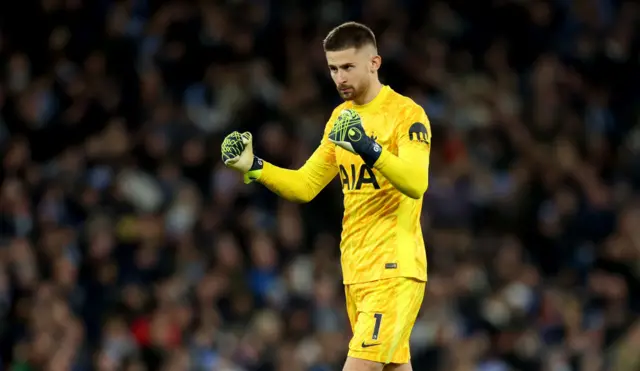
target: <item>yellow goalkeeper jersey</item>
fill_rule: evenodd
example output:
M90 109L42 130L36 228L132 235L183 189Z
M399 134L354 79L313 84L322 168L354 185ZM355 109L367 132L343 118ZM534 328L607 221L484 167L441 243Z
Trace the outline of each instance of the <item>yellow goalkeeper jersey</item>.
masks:
M282 169L266 162L258 181L285 198L301 202L309 201L337 175L340 179L344 196L344 211L341 241L341 259L344 284L368 282L393 277L408 277L423 281L427 280L427 267L426 254L420 222L422 203L422 196L427 186L431 133L429 122L424 110L409 98L397 93L387 86L383 86L376 98L367 104L359 106L347 101L336 108L328 122L320 145L304 166L297 170ZM331 143L327 138L335 120L343 109L354 109L360 114L366 133L374 138L383 148L382 154L373 168L369 168L360 157Z

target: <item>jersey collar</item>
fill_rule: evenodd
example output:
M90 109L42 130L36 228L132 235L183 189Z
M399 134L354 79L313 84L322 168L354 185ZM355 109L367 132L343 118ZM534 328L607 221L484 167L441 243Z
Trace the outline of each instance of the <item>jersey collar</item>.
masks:
M386 97L391 89L388 85L383 85L380 91L373 100L363 105L359 105L353 104L353 108L359 111L362 111L379 107Z

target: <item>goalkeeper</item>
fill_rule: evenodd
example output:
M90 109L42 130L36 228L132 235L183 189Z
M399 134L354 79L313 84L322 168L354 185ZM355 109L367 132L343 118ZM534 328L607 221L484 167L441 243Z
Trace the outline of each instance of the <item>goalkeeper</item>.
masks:
M326 126L324 135L319 146L305 164L298 170L282 169L253 155L251 134L235 132L226 137L222 145L222 157L225 164L244 174L245 183L258 182L282 197L295 202L309 202L336 176L340 176L344 197L344 214L340 248L347 310L353 332L344 371L411 371L409 338L422 303L427 277L427 262L420 221L423 194L427 190L431 132L425 111L410 99L397 93L379 81L378 72L382 61L377 52L375 36L369 28L361 24L350 22L339 26L329 33L323 44L331 76L344 102L334 110Z

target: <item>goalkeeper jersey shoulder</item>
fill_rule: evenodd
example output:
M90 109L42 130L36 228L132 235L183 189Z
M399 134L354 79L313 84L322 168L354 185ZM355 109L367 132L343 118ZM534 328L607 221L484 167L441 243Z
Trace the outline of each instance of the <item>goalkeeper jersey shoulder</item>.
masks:
M424 109L410 98L398 94L399 97L397 114L400 119L396 128L396 140L399 148L410 146L418 146L428 154L431 140L431 129L429 119Z

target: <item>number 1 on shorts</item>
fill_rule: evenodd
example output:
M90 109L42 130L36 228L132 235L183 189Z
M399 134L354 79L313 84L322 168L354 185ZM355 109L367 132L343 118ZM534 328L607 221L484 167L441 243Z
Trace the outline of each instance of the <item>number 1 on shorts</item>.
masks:
M380 313L376 313L374 314L375 322L372 337L373 340L377 340L379 335L382 317L382 314Z

